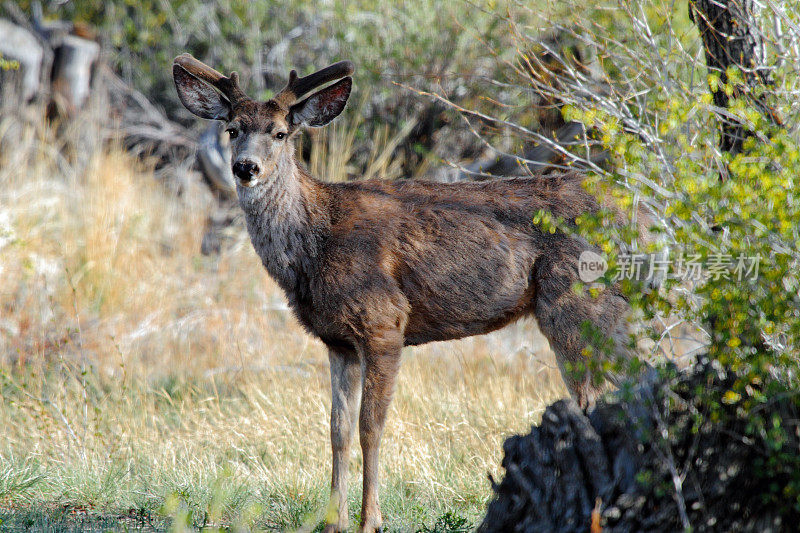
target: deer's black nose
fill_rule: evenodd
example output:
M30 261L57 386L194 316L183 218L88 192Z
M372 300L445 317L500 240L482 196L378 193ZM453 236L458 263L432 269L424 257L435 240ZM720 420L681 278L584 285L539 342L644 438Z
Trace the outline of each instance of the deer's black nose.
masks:
M241 160L234 163L232 170L234 175L241 180L246 182L251 181L251 179L259 173L259 168L257 164L249 160Z

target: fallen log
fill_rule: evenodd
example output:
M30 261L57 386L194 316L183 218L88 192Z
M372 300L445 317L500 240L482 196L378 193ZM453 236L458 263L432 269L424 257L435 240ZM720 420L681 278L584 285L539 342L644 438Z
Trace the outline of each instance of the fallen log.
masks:
M493 145L490 138L482 136L481 125L493 130L501 130L510 125L484 114L461 109L448 100L443 101L474 121L476 125L470 129L486 148L483 155L472 162L435 169L432 173L433 179L439 181L483 180L498 177L529 176L566 168L575 169L596 168L606 163L608 154L593 137L595 133L580 122L563 120L562 110L574 93L571 87L564 84L565 77L581 75L584 82L582 86L583 98L591 100L606 94L609 88L607 82L592 75L579 43L570 32L558 31L544 37L522 56L521 64L526 82L523 86L530 99L528 109L537 126L532 132L518 130L525 143L520 151L513 153L504 152Z
M446 178L440 177L446 174L441 170L436 179L443 181L479 180L514 176L534 175L550 170L567 166L569 162L565 156L567 149L573 146L581 146L588 142L586 126L579 122L571 121L564 124L550 136L543 136L542 142L536 143L529 143L521 155L505 154L488 156L468 164L454 171L448 169ZM607 153L603 151L596 151L586 159L594 165L602 164L607 158ZM579 168L581 164L573 164L571 168Z

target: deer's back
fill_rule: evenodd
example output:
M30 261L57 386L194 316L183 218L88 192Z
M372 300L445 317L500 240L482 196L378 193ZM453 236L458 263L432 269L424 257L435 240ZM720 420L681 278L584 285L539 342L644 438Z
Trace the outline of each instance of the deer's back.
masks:
M532 275L534 263L544 253L553 253L565 236L545 234L532 222L536 212L543 208L570 221L583 212L597 209L597 203L581 186L582 177L576 173L554 176L448 184L419 181L369 181L328 185L331 196L331 229L326 245L320 273L325 282L317 285L339 293L318 295L319 302L345 300L350 313L358 315L406 317L406 344L413 344L468 336L496 329L529 312L535 295L535 285ZM395 295L391 303L384 302L387 292ZM363 318L352 316L346 320L357 322Z
M478 182L441 183L417 180L405 180L391 181L371 180L341 184L330 184L337 198L339 221L343 221L350 215L372 216L372 208L402 207L405 212L429 210L459 214L463 217L483 217L492 218L502 223L512 224L521 223L528 226L537 210L544 209L569 220L582 213L597 208L597 202L581 185L586 176L576 172L526 178L500 179ZM354 213L350 209L357 205L363 210Z

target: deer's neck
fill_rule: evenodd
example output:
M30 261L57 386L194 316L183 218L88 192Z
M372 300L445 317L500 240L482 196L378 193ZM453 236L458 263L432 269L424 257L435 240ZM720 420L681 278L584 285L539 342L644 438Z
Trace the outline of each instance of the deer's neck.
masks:
M254 247L268 273L276 280L286 293L291 305L295 305L308 296L309 283L328 223L324 207L322 185L300 168L291 153L287 153L278 162L273 173L255 187L248 188L237 186L240 204L244 211L247 228Z

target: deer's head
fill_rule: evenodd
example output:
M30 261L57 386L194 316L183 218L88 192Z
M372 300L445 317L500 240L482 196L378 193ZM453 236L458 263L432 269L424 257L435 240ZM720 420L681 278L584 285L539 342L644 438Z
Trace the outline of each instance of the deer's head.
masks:
M283 159L294 157L290 139L302 126L319 127L326 125L342 112L351 93L353 65L350 61L339 62L300 79L294 69L290 74L289 81L284 89L268 101L260 102L250 98L239 88L237 72L227 77L186 53L174 59L173 75L179 97L185 107L194 114L202 118L226 122L226 131L230 134L232 151L232 172L241 186L252 187L270 177ZM322 85L335 80L339 81L301 100L303 96Z

